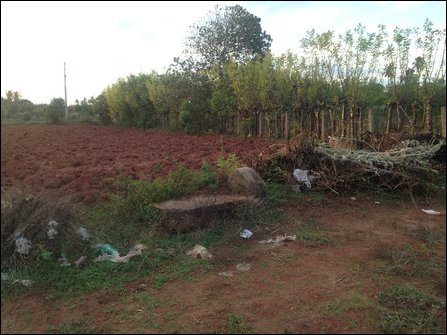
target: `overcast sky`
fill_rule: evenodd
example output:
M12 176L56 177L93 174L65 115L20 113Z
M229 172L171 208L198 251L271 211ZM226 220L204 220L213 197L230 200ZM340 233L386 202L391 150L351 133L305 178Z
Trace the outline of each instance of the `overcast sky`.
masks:
M103 89L112 84L120 77L126 77L131 74L148 73L153 70L163 73L175 57L181 55L189 27L204 17L217 3L229 5L239 3L251 13L261 18L261 26L273 39L271 50L275 56L289 50L299 54L299 40L305 36L306 31L315 28L319 33L330 30L340 33L353 28L359 23L365 24L368 31L374 31L378 24L385 24L390 31L396 26L403 28L422 27L426 18L430 19L436 28L445 28L446 16L446 1L360 1L356 2L318 1L245 1L220 2L216 1L180 2L33 2L1 1L1 96L8 90L18 91L24 98L36 103L49 103L53 97L64 97L63 64L67 62L67 81L68 103L72 104L75 100L99 95Z

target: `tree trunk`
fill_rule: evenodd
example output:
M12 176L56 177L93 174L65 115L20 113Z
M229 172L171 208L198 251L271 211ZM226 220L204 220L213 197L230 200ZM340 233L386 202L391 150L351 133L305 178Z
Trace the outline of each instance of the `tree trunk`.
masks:
M388 107L387 117L386 128L385 132L387 135L390 131L391 123L391 106Z
M442 107L441 108L441 115L440 119L441 125L440 124L441 132L441 137L446 138L446 107L444 106Z
M410 130L411 134L413 134L415 133L416 121L416 102L413 102L411 106L412 114L411 124L411 128Z
M373 133L373 117L372 108L370 108L372 107L368 108L368 131L371 133Z
M430 105L428 101L425 101L424 106L424 122L423 131L426 132L426 133L431 131L431 122L430 109Z
M259 137L261 137L262 139L263 133L263 114L261 110L258 114L258 133Z
M237 122L236 129L237 135L240 135L241 134L240 130L241 122L240 111L238 111L237 116Z
M317 138L320 132L320 112L318 108L314 111L315 115L315 133L317 134Z
M340 130L341 128L341 132L340 136L343 137L345 136L345 113L344 111L345 107L343 103L341 106L340 115L341 113L341 125Z
M334 111L331 107L329 110L329 126L330 124L329 130L329 132L332 136L336 131L336 127L334 113Z
M353 107L351 104L349 107L349 136L348 136L350 140L354 137L354 112Z
M398 104L396 104L396 110L397 126L397 131L400 132L401 128L401 121L402 123L400 109Z
M364 120L363 113L361 108L359 108L358 113L358 118L357 135L357 139L361 139L363 134L363 126Z
M325 140L326 127L325 126L325 112L324 108L321 112L321 139L324 140Z

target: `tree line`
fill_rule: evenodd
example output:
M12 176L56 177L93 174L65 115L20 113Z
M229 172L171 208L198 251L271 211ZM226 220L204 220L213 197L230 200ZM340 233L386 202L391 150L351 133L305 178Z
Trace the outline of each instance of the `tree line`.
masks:
M382 24L372 33L361 25L338 35L331 31L319 33L311 29L300 42L300 55L289 52L275 57L270 52L271 38L261 27L259 18L237 6L216 6L203 21L191 27L184 52L181 57L176 58L165 74L154 73L130 75L105 88L100 96L70 106L72 112L85 113L102 122L137 127L158 128L196 133L209 132L268 138L286 138L304 133L320 137L337 136L360 139L369 131L387 132L402 131L413 133L438 131L441 107L445 112L446 72L446 30L434 29L428 18L422 26L410 29L396 28L390 35Z

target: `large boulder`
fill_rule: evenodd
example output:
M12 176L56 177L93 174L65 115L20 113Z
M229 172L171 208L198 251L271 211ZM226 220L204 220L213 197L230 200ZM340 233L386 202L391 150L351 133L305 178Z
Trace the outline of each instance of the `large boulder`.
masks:
M265 197L266 193L266 186L264 182L258 173L253 169L249 167L243 167L235 170L230 176L228 180L229 187L235 192L257 198L261 198Z

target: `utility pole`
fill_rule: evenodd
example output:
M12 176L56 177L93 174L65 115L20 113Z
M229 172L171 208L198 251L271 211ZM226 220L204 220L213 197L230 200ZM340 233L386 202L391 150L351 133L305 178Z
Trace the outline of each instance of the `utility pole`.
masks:
M67 101L67 97L66 80L66 67L65 69L66 64L64 61L64 81L65 97L65 119L68 120L68 114Z

